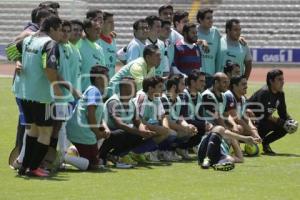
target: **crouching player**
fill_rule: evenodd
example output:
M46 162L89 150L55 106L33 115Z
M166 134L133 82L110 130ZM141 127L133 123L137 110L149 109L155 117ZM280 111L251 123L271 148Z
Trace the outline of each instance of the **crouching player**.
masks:
M165 112L160 98L162 94L163 86L163 79L157 75L153 77L147 78L143 80L143 91L138 92L137 96L134 100L137 110L138 115L142 122L142 126L146 129L153 131L155 134L150 138L156 146L148 142L143 145L140 148L132 150L135 152L138 153L143 153L147 152L148 161L156 162L160 161L158 157L158 146L162 147L171 143L176 139L176 133L169 128L168 120L165 114ZM151 145L154 148L150 148Z
M110 129L111 133L110 137L104 141L99 150L99 156L106 164L106 160L109 159L114 162L115 166L118 168L129 168L137 164L127 153L135 147L144 143L147 139L152 137L154 134L154 132L146 129L141 126L141 122L136 115L136 109L134 104L132 100L136 93L136 89L135 80L130 77L123 77L119 83L119 94L115 94L108 99L105 104L105 115L108 127Z
M163 104L170 128L176 131L177 141L177 146L187 142L192 137L198 133L197 127L189 123L185 120L181 111L182 109L183 103L179 95L184 92L185 87L185 83L184 76L180 74L176 75L172 75L167 81L166 86L167 91L162 96L161 100ZM184 159L191 159L188 153L188 147L186 145L176 149L177 153Z
M233 128L231 128L233 131L242 135L250 135L257 138L261 141L261 139L257 131L257 129L249 118L246 111L246 99L245 95L247 91L247 80L245 76L236 76L231 78L230 83L230 88L229 90L225 92L226 102L226 108L228 116L228 123Z
M219 164L215 167L220 169L224 169L224 170L233 168L234 162L243 162L243 155L239 145L238 141L244 141L247 143L252 143L247 140L251 140L253 144L253 142L258 142L260 138L254 138L250 136L243 136L233 132L228 129L231 128L227 126L227 120L224 116L226 109L226 98L224 93L227 89L228 85L228 77L223 73L216 73L213 78L213 88L209 89L202 93L203 107L203 114L205 118L215 125L219 125L220 127L218 131L220 134L219 135L211 134L203 138L199 146L198 157L200 165L201 163L202 168L206 169L215 164ZM225 155L229 155L228 151L231 144L235 155L235 159L228 159L227 162L220 162L222 157L219 151L221 143L228 147L224 154ZM216 159L211 156L209 152L213 151L208 144L215 145L216 149L212 154L214 155L219 154ZM212 130L212 134L216 131Z
M71 118L67 123L66 130L67 128L67 136L70 141L74 144L78 151L81 158L85 158L78 163L80 166L79 168L83 170L88 170L98 169L102 165L99 161L98 154L97 140L104 138L108 138L110 134L107 127L102 121L103 108L102 95L106 84L108 79L108 69L102 66L96 65L91 68L90 73L90 80L91 84L84 92L78 103L75 108L74 112ZM68 161L65 157L67 164Z
M297 131L298 126L298 122L292 119L287 112L284 92L283 91L284 79L283 72L278 69L273 69L267 73L267 77L266 79L267 85L255 92L249 99L250 108L254 113L257 120L257 124L258 132L262 140L263 150L265 154L274 155L275 153L270 146L271 143L278 140L283 137L288 133L293 133ZM277 110L279 117L273 116L273 113Z

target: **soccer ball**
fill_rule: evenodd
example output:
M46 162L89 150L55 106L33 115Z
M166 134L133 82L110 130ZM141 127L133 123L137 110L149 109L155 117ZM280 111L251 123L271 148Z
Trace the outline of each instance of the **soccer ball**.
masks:
M71 145L73 146L70 146L67 150L67 154L68 156L79 157L79 155L78 151L75 146Z
M250 144L252 145L248 144L245 144L244 151L247 155L252 157L254 156L258 156L260 153L260 149L258 145L259 144Z
M290 120L286 120L283 127L288 133L295 133L297 131L298 127L298 122L292 119L288 119Z

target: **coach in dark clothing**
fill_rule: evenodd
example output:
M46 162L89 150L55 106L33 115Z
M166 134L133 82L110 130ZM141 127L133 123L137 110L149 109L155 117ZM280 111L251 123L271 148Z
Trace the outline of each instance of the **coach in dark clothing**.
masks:
M266 80L268 84L254 93L249 99L249 107L254 113L258 123L257 124L258 132L263 141L262 142L263 146L263 150L265 154L273 155L276 153L270 148L269 144L281 138L287 134L285 133L292 133L297 130L298 122L292 119L287 112L284 92L283 91L284 79L282 71L278 69L274 69L268 72ZM273 113L277 110L279 117L273 116ZM256 103L261 103L259 105ZM254 102L256 105L253 105Z

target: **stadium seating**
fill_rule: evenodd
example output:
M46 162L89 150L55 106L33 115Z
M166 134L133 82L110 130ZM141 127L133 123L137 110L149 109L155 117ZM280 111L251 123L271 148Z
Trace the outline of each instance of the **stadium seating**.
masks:
M37 6L41 1L25 0L23 1L0 1L0 44L6 44L12 41L14 37L18 35L23 29L26 24L30 19L31 10ZM66 19L70 19L78 16L82 17L86 11L86 2L82 1L74 1L66 0L57 1L60 3L61 7L59 11L61 17Z
M300 42L299 38L300 30L300 0L267 0L263 1L257 0L201 0L201 7L208 6L212 7L215 11L214 16L215 24L224 35L224 29L225 21L231 18L237 18L241 20L242 32L251 47L300 47ZM117 40L118 48L125 46L133 38L132 29L132 25L135 20L153 14L157 14L157 9L163 3L170 2L174 5L175 10L180 9L190 11L193 0L173 0L169 1L153 0L73 0L59 0L61 7L59 11L61 18L69 19L73 18L82 19L87 10L93 8L98 8L104 11L115 13L115 28L118 35ZM22 30L24 26L30 19L31 10L39 4L40 0L27 0L19 1L0 1L0 45L2 47L12 41L15 36ZM195 18L190 20L195 22Z
M158 7L168 1L154 0L113 0L115 1L107 0L68 0L57 0L61 6L59 10L60 16L64 19L83 19L85 12L89 9L98 8L104 11L115 13L115 28L118 35L117 39L118 49L129 43L133 36L132 31L132 25L135 20L150 15L156 15ZM30 16L31 10L41 2L40 0L26 0L22 1L19 0L15 1L0 1L0 47L0 54L3 55L3 47L10 42L23 30L25 24L30 21ZM180 9L189 10L192 0L184 1L180 0L176 0L174 5L176 9ZM177 3L179 7L176 7Z
M215 24L224 35L225 29L225 21L231 18L237 18L241 21L242 31L242 35L244 35L251 47L274 47L287 48L300 47L299 33L300 33L300 1L296 0L267 0L263 1L257 0L223 0L221 4L217 8L214 15Z

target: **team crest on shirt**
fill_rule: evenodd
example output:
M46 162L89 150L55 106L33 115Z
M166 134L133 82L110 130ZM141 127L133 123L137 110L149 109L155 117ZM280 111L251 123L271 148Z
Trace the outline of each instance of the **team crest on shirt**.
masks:
M50 57L50 61L53 63L57 61L56 56L55 55L51 55Z
M275 105L276 109L278 107L280 103L279 100L277 100Z

